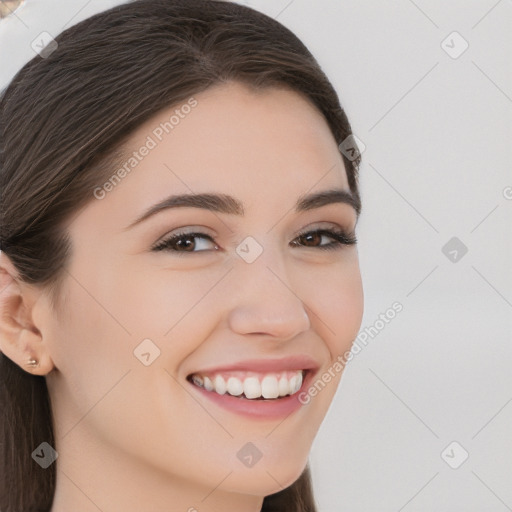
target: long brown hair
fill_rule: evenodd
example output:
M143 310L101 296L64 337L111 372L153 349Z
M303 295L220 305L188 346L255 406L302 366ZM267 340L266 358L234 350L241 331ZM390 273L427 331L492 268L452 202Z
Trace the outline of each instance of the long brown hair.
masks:
M315 105L325 118L337 143L341 144L351 133L351 127L334 89L317 62L301 41L279 22L251 8L221 0L136 0L97 14L71 27L56 37L57 48L49 46L46 55L36 56L16 74L0 97L0 247L13 263L22 281L39 286L50 295L55 312L59 310L59 290L73 249L64 224L93 198L93 190L109 178L119 158L122 145L137 127L161 110L178 103L214 85L233 80L240 81L256 89L272 86L286 86L301 93ZM50 511L55 489L57 461L44 471L34 462L30 454L43 440L53 445L53 417L45 377L30 375L4 355L0 353L0 511L5 512ZM299 479L287 488L264 499L262 512L316 512L309 469L307 464ZM358 180L359 158L349 159L343 154L350 189L359 203Z

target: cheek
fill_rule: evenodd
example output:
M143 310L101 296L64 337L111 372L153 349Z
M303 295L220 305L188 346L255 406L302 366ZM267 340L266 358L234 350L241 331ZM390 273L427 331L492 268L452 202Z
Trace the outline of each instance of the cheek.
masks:
M135 330L140 330L142 334L152 332L161 336L195 314L196 308L200 308L209 290L220 276L216 277L214 272L206 270L194 269L189 271L160 268L134 272L127 271L126 275L131 276L127 282L121 284L125 289L122 301L127 321Z
M303 296L308 298L304 302L315 313L310 315L313 328L318 332L327 344L333 358L349 349L357 335L361 325L364 307L364 301L363 290L359 266L356 258L352 258L340 265L327 267L318 272L313 273L304 286Z
M121 371L127 367L132 339L129 325L119 314L119 306L89 284L85 288L73 282L67 295L63 315L55 319L55 337L52 341L52 356L57 368L82 391L90 395L103 391L117 369Z
M103 276L101 283L97 283L98 294L103 302L111 305L110 311L115 318L130 334L132 342L135 347L137 339L152 338L164 339L170 336L174 326L178 325L192 312L194 304L198 302L207 290L209 279L198 272L190 272L161 266L154 266L150 263L143 265L134 265L132 261L126 260L119 264L116 271Z
M115 290L118 285L118 293L122 307L120 315L131 333L131 351L145 339L150 338L162 352L157 364L161 365L165 364L169 371L175 370L188 354L194 351L210 334L218 319L209 291L221 278L224 271L218 274L210 270L194 269L188 272L182 269L160 268L150 268L135 271L123 270L130 278L111 288Z
M90 422L95 422L99 414L108 419L113 417L111 412L114 400L119 398L124 385L123 381L133 364L132 338L116 320L116 308L85 280L80 280L81 285L74 281L70 283L62 314L56 319L52 330L51 353L57 372L49 374L48 379L56 414L57 427L59 435L70 433L65 442L73 443Z

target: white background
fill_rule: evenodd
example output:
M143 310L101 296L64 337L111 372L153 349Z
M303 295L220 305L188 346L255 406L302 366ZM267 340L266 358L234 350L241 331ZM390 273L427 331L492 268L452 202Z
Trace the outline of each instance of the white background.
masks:
M511 167L512 105L512 2L508 0L451 1L433 0L362 1L350 0L250 0L242 2L276 18L295 32L313 52L336 88L357 136L365 145L360 183L364 209L358 227L359 249L365 293L365 311L361 331L369 327L397 300L404 309L369 341L347 366L338 392L312 448L311 461L316 497L321 512L403 511L408 512L504 512L512 509L512 179ZM120 2L30 0L13 15L0 23L0 87L4 87L17 70L34 55L30 42L44 30L54 35L82 19ZM469 249L453 263L441 249L454 236ZM456 466L464 449L470 457L456 470L445 461ZM442 457L444 451L454 440L457 444Z

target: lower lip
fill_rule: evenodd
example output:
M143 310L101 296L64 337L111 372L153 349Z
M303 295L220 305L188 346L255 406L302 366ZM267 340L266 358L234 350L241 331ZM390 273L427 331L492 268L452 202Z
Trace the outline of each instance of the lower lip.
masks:
M295 394L277 399L265 400L247 399L234 397L226 393L222 395L214 391L208 391L189 382L192 387L204 396L225 409L253 419L258 418L269 419L273 419L286 417L294 412L304 405L299 401L298 397L309 385L314 375L314 371L308 370L305 376L301 387Z

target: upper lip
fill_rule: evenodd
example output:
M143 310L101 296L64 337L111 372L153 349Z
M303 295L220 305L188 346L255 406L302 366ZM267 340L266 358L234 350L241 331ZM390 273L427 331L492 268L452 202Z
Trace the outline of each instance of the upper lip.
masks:
M210 373L234 371L273 372L291 370L317 370L320 366L314 359L306 355L295 355L278 359L251 359L239 361L228 365L223 365L199 370L193 373L201 374L202 373Z

